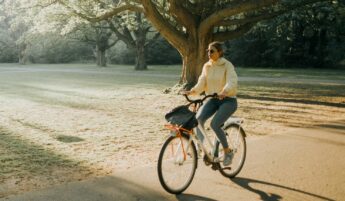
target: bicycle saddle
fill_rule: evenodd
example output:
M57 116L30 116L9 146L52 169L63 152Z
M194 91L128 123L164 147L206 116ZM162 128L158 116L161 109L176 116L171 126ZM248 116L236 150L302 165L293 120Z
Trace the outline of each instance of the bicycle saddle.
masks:
M228 124L233 123L238 124L242 124L244 121L244 119L240 117L233 116L229 118L226 122Z

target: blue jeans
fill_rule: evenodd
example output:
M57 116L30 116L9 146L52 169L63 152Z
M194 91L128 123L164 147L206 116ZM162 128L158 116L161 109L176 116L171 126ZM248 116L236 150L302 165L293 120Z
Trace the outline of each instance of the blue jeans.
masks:
M201 107L196 116L196 117L198 121L199 125L197 129L197 136L203 143L204 137L201 133L199 126L201 126L203 130L204 129L204 125L207 119L209 119L213 114L214 116L210 125L213 131L214 131L223 147L223 148L227 148L229 147L227 141L226 136L222 128L222 126L229 117L236 111L237 107L237 99L235 98L231 98L227 97L222 100L221 100L217 98L213 98L211 99Z

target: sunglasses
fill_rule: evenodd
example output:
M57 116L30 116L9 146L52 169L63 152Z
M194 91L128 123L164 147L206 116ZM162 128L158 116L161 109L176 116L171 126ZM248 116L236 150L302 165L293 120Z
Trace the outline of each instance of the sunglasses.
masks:
M209 52L211 54L215 53L216 51L212 49L207 49L206 52Z

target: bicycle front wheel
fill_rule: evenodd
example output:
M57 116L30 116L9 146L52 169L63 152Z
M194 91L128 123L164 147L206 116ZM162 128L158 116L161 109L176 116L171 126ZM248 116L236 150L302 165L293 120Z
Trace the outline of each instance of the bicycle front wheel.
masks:
M226 177L232 178L236 176L241 170L244 164L246 157L246 145L245 134L243 130L240 126L236 124L232 124L225 129L229 146L233 151L234 156L233 157L232 162L229 166L225 166L224 167L222 163L219 163L220 168L219 169L222 175ZM218 143L219 152L218 152L221 159L223 156L223 146Z
M159 180L163 188L168 192L174 194L179 194L183 192L191 183L193 179L196 170L197 164L197 154L195 146L193 142L189 140L189 136L183 135L180 137L171 137L167 139L163 146L159 155L158 164L158 172Z

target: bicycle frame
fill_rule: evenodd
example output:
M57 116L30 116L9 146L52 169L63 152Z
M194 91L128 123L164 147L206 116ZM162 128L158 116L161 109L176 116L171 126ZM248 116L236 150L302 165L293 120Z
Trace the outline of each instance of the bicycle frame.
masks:
M198 127L202 134L204 138L205 141L205 138L210 147L211 151L208 150L205 145L200 139L196 137L196 128L193 129L193 135L192 137L195 142L200 145L203 151L210 160L210 161L215 162L219 162L219 158L214 156L216 147L216 143L220 141L218 139L215 135L214 137L213 144L210 139L206 134L204 129L199 125Z
M196 144L201 146L202 149L209 159L213 162L219 162L219 158L214 156L214 153L209 152L209 151L201 141L201 140L196 137L196 128L191 129L193 130L188 130L175 125L169 124L165 125L166 128L172 131L172 135L180 138L181 140L182 134L183 133L184 133L190 136L188 144L185 150L183 146L182 139L181 141L184 157L184 161L186 158L186 150L188 150L190 145L191 145L192 141L196 142ZM211 148L211 150L215 150L215 145L218 140L215 135L215 138L214 143L212 143L208 136L205 134L204 129L200 129L202 134L209 144Z
M185 150L182 142L182 149L183 147L184 161L186 158L186 150L188 150L190 145L192 141L196 142L196 144L201 146L202 149L210 161L214 163L219 162L221 157L215 157L213 152L215 152L216 148L216 143L220 141L218 139L215 135L215 139L213 144L206 134L204 129L199 125L198 126L198 127L201 132L201 133L208 143L210 145L212 152L209 151L201 140L196 137L196 128L194 128L190 130L185 129L176 125L170 124L165 125L165 127L171 131L173 136L179 137L181 140L182 134L183 133L184 133L190 136L188 144ZM196 101L191 101L185 94L185 98L189 101L191 105L194 104L193 111L197 112L201 105L204 100L209 97L214 97L217 95L215 94L213 95L206 96L201 100ZM243 120L230 117L225 124L225 125L233 123L239 125L240 128L238 133L236 134L238 135L240 134L241 126ZM235 121L228 122L228 121L233 119Z

